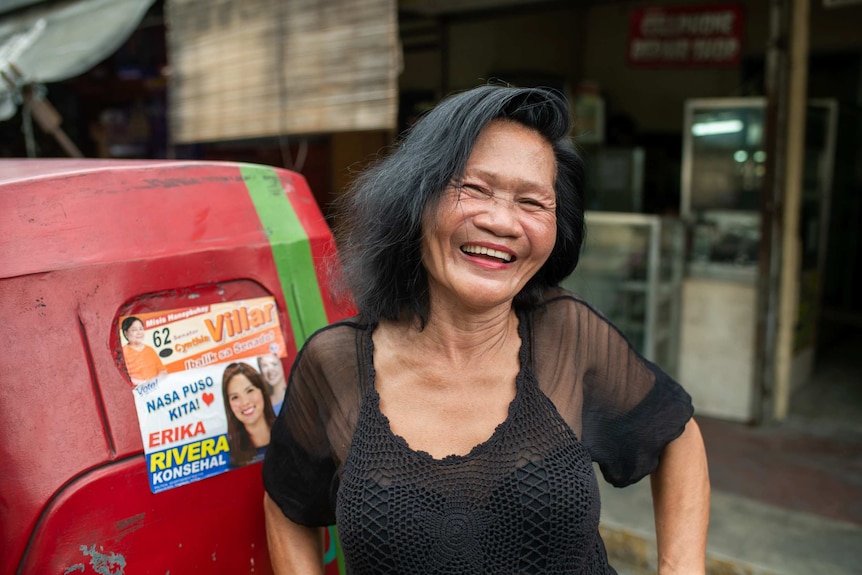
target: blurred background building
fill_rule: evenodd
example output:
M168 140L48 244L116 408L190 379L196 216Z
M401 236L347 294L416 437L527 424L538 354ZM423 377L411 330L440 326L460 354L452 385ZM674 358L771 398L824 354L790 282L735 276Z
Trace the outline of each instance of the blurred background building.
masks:
M304 174L324 211L358 172L444 95L490 81L553 87L567 94L576 115L576 140L587 160L588 243L580 267L566 283L615 320L643 353L676 375L691 392L701 414L745 423L781 419L804 402L824 411L862 410L862 372L854 372L838 390L813 375L862 352L860 225L862 218L862 2L853 0L636 1L632 0L8 0L0 4L0 157L174 158L247 161L288 167Z

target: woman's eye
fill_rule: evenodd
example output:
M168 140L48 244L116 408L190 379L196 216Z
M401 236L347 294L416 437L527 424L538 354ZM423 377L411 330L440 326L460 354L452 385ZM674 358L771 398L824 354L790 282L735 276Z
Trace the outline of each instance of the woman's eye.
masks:
M464 183L460 187L461 191L472 197L489 197L491 193L481 186L476 184Z
M528 209L535 210L545 209L544 203L536 199L532 198L524 198L520 200L520 203Z

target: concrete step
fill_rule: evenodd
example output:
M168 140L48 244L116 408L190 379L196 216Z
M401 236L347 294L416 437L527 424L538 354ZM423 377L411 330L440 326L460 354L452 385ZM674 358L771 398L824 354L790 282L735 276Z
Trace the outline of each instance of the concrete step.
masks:
M788 510L713 489L707 555L707 573L711 575L859 575L862 571L862 526L797 511ZM621 575L651 575L656 573L655 535L649 479L623 489L617 489L601 481L602 507L601 532L607 547L610 562Z

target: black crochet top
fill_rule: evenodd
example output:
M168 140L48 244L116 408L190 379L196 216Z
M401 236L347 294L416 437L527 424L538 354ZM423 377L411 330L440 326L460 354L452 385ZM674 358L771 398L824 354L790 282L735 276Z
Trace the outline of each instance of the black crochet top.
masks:
M593 461L599 465L606 480L619 487L635 482L654 470L663 447L681 433L692 412L690 398L678 384L635 352L611 324L585 303L564 291L556 289L542 307L519 311L520 369L509 413L490 438L466 454L436 459L424 452L412 450L404 440L392 433L374 388L373 325L349 320L320 330L306 342L293 367L285 403L274 424L263 470L266 490L291 521L312 527L337 523L348 574L612 574L598 530L600 503Z

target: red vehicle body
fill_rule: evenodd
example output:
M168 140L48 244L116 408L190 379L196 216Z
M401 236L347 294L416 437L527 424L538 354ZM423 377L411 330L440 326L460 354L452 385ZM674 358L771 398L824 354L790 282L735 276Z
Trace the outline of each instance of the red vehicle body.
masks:
M253 464L155 494L150 489L132 387L123 366L117 319L124 315L265 296L274 297L289 357L283 360L287 370L297 350L314 329L350 314L331 299L324 265L335 244L303 177L291 172L257 165L174 161L4 160L0 162L0 451L0 574L270 573L263 518L260 463ZM330 537L327 550L328 574L342 572L336 538Z

